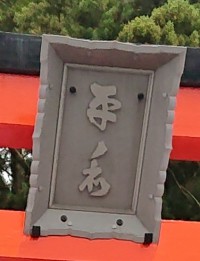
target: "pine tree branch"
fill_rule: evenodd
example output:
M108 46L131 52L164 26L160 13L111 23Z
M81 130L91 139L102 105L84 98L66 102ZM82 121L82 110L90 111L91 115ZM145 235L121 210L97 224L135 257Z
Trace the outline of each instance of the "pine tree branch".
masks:
M29 167L22 155L21 155L17 149L10 149L10 152L17 156L18 160L20 164L24 169L25 171L29 171Z
M168 169L172 175L173 178L176 184L179 188L182 193L188 198L188 195L193 199L200 209L200 203L197 199L192 193L179 183L173 171L169 168Z

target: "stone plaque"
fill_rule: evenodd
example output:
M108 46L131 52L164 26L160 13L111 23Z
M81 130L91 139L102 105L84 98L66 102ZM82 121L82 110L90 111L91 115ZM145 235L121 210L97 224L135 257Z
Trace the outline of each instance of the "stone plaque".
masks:
M25 232L33 236L60 235L72 235L91 238L119 238L133 240L139 242L158 242L163 189L171 147L172 127L176 95L184 65L185 51L184 47L138 46L115 42L98 42L46 35L43 39L41 57L41 82L39 103L35 129L33 137L33 161L31 169L30 188L26 216Z
M53 206L60 208L67 208L74 207L79 210L83 207L87 207L98 211L119 211L122 213L131 212L140 144L146 102L148 93L150 73L140 73L136 71L114 68L111 69L102 67L97 68L90 66L74 66L66 65L65 70L66 75L63 87L65 92L62 107L62 124L59 135L60 143L56 158L57 162L57 168L54 172L56 182L53 185L54 194L52 200ZM93 180L89 180L92 175L86 172L92 170L92 166L96 161L96 165L93 169L99 168L100 173ZM93 155L98 149L101 150L100 146L105 147L97 155ZM69 89L73 87L76 88L76 93L71 93ZM140 94L145 96L142 100L137 99ZM88 184L91 183L91 192ZM102 180L102 185L97 181ZM105 193L102 192L105 186Z

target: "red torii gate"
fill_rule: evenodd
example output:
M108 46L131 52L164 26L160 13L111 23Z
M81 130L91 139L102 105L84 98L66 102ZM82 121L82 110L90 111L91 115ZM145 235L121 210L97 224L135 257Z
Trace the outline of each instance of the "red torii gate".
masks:
M91 240L78 238L69 236L40 238L35 240L23 234L24 212L4 211L0 211L0 260L16 260L20 261L25 260L34 261L55 260L97 260L108 261L112 260L161 261L199 261L200 257L199 246L200 222L166 221L162 222L160 241L158 245L153 244L149 246L138 244L131 242L111 239L107 240ZM37 104L39 81L39 77L2 74L0 74L0 147L27 148L31 148L32 144L32 137ZM180 88L178 97L173 139L173 150L171 154L171 159L200 161L200 89L187 88Z
M39 83L39 77L19 75L0 74L0 104L1 108L0 113L0 147L28 148L32 148L32 134L34 126L36 110L37 110L37 103ZM196 161L200 161L200 88L195 88L183 87L185 88L180 88L177 100L177 104L173 136L173 150L171 154L171 159Z

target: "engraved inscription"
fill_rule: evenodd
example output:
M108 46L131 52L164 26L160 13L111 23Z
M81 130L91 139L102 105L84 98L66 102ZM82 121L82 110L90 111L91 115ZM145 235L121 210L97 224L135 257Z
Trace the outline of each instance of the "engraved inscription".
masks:
M107 148L104 142L105 141L100 141L97 146L91 157L91 159L90 168L86 169L83 170L83 175L87 176L84 181L83 181L79 187L79 190L82 191L87 188L88 191L91 196L98 196L98 197L106 195L109 191L110 189L110 185L103 177L99 177L102 172L102 168L98 166L98 161L95 159L98 158L103 155L107 152Z
M116 91L116 86L112 85L106 86L102 86L96 83L92 83L90 87L91 91L94 95L94 99L90 102L89 107L87 110L87 114L89 121L97 127L102 131L106 130L107 121L116 122L117 118L115 114L111 112L121 108L121 102L115 99L109 97L116 95L117 89ZM79 186L79 190L82 192L83 190L87 189L90 195L90 196L94 196L99 197L107 195L111 187L109 183L105 179L105 178L100 176L102 173L102 168L98 164L97 158L104 155L108 150L104 142L105 141L100 141L97 146L95 150L92 154L90 158L91 162L89 168L83 170L82 173L87 177L83 181Z
M112 86L102 86L96 83L92 83L90 87L91 91L95 97L91 102L90 101L89 107L87 110L87 115L89 119L89 121L97 127L102 131L106 130L107 121L114 122L116 122L117 118L115 114L111 111L113 111L121 108L121 102L113 98L108 97L116 95L116 86L110 85Z

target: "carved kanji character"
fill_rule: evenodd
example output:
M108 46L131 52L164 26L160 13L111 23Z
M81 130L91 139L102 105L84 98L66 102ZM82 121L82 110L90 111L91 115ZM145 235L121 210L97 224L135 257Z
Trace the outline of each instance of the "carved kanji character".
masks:
M105 130L106 128L107 121L114 122L116 122L116 116L112 111L116 110L121 108L121 103L117 100L113 98L108 97L116 95L116 87L114 86L102 86L94 82L91 86L91 91L95 97L90 103L89 105L89 109L87 111L87 115L91 123L98 127L101 131Z
M107 148L104 142L105 141L100 141L97 146L91 157L91 161L90 168L86 169L83 170L83 175L87 176L84 181L83 181L79 187L79 190L82 191L87 188L87 189L91 196L103 196L107 194L109 192L110 188L110 184L102 177L98 177L102 172L101 166L100 168L98 165L98 163L96 159L97 158L103 155L107 152ZM95 191L94 192L94 187L101 187Z

